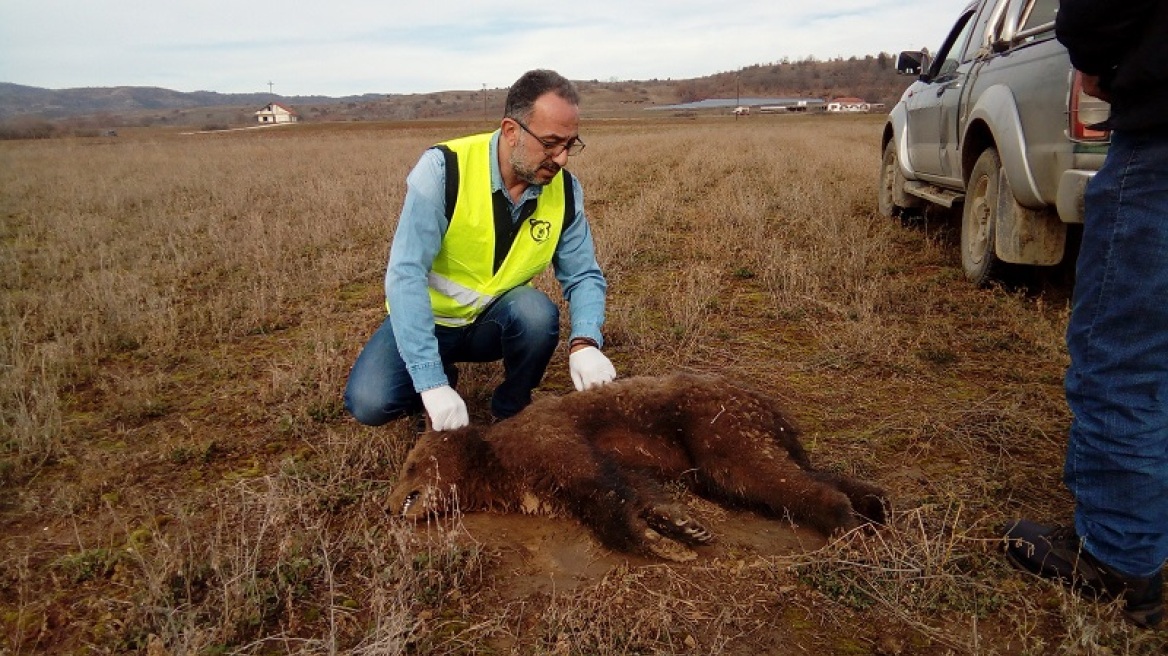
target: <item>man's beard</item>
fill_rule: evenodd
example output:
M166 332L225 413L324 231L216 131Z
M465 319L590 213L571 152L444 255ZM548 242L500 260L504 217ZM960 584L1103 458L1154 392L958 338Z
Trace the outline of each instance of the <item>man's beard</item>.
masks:
M541 170L548 171L552 177L561 169L555 162L549 159L544 160L534 166L529 165L523 160L524 148L524 140L522 136L520 141L510 154L510 164L518 178L529 184L542 185L546 184L551 180L540 180L537 176Z

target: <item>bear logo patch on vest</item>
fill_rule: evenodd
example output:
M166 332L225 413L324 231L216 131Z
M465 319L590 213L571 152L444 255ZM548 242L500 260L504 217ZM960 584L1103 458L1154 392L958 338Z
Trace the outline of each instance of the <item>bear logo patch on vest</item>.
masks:
M549 238L552 228L551 223L543 220L536 220L530 217L528 221L530 228L530 233L533 240L537 243L542 243Z

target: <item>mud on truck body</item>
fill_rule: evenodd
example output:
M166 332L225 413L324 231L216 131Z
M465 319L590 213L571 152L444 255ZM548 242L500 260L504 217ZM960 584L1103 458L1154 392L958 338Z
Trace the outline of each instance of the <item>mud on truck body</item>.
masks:
M1012 265L1055 265L1065 259L1068 225L1083 222L1083 189L1106 155L1109 133L1088 127L1107 118L1108 104L1085 95L1064 47L1055 39L1054 18L1059 0L975 0L965 7L939 49L930 57L926 51L901 53L896 66L901 73L918 75L889 114L883 133L879 209L886 216L921 214L930 204L961 210L961 258L965 277L978 284L987 284Z

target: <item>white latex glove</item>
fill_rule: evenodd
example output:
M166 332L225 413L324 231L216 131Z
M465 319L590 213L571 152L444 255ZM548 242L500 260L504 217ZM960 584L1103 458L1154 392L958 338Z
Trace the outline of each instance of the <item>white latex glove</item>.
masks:
M436 431L442 431L460 428L469 425L468 412L464 401L458 393L450 386L446 385L421 392L422 403L430 417L432 429Z
M607 357L596 347L589 346L573 352L569 355L570 374L577 391L581 391L601 386L614 380L616 376L615 368Z

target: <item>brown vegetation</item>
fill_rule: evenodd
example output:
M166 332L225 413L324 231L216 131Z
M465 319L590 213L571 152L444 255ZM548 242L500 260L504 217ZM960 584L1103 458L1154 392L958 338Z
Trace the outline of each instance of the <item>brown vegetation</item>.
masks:
M201 136L142 130L111 140L60 139L0 143L0 470L0 653L162 653L923 654L1163 653L1164 634L1133 630L1114 611L1014 573L997 553L997 525L1019 515L1060 522L1072 507L1059 481L1068 416L1062 393L1067 285L1042 278L1027 290L976 289L963 282L950 226L940 216L907 226L879 218L875 208L880 120L869 117L783 117L585 122L588 150L571 164L581 179L611 291L606 350L622 375L691 371L726 374L774 394L795 411L811 458L824 469L877 481L892 493L895 512L878 534L850 533L826 545L685 499L723 538L718 549L689 564L662 564L615 557L550 518L523 526L455 520L418 530L394 521L384 503L411 440L408 425L362 428L344 416L340 396L349 365L382 316L382 274L406 173L424 147L486 123L315 125ZM459 386L480 421L499 370L485 364L466 369ZM557 355L539 394L565 394L571 389L564 353ZM552 556L577 567L567 579L543 566Z

